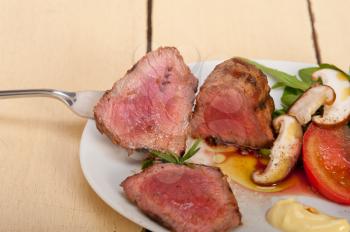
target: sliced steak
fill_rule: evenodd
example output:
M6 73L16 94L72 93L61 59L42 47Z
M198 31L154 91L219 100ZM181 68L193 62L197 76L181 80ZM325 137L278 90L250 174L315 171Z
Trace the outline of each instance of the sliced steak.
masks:
M138 174L129 177L121 184L129 200L133 202L147 215L172 230L184 232L191 231L205 232L214 231L225 231L238 226L241 222L241 215L235 198L226 180L220 170L216 168L198 165L191 167L173 164L156 164Z
M247 63L241 59L237 58L232 58L216 66L201 88L196 100L196 105L191 124L191 133L193 137L198 138L210 139L218 143L234 144L242 147L257 148L267 147L271 145L273 141L273 133L271 127L272 113L274 110L274 105L273 100L269 94L270 89L268 85L266 76L254 66Z
M169 151L180 154L185 150L185 141L189 131L189 122L198 81L193 75L176 48L164 47L149 53L140 60L128 71L124 77L116 82L111 90L107 91L94 109L96 124L100 132L105 134L115 143L130 150L139 149L152 149L162 151Z

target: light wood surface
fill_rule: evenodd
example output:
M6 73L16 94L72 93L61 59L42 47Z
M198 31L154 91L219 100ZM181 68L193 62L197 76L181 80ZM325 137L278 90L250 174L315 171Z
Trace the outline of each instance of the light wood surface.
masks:
M349 71L350 65L350 16L349 12L350 6L350 1L346 0L339 0L335 1L329 0L312 0L313 11L315 18L315 26L319 43L321 58L322 62L332 63L337 65L347 71Z
M179 47L183 47L184 55L189 61L215 59L223 59L238 56L253 58L288 60L311 62L316 62L311 33L306 0L297 0L293 1L283 0L256 1L252 0L220 0L215 2L208 0L195 0L191 1L181 0L174 1L170 0L154 0L153 21L153 47L166 44L171 44ZM194 51L193 47L197 48L199 55Z
M0 6L0 89L46 87L70 90L95 89L106 89L134 63L134 54L138 55L145 52L146 32L146 1L122 1L108 0L104 1L86 0L72 1L68 0L52 1L42 0L26 1L2 0ZM69 111L62 103L49 99L30 99L0 100L0 107L0 231L141 231L140 227L119 215L102 201L89 187L82 174L79 161L79 149L80 137L86 121L79 118Z
M11 0L0 0L0 89L37 88L56 88L70 90L107 89L146 51L147 9L147 0L73 0L33 0L29 1ZM0 231L98 231L125 232L141 231L141 227L124 218L103 203L87 184L81 172L79 160L79 141L86 121L73 115L63 104L50 99L28 99L0 100ZM235 56L254 58L316 62L315 51L307 0L272 0L264 1L242 0L219 0L214 2L207 0L153 0L152 27L153 31L152 46L169 45L177 46L182 52L187 62L214 59L223 59ZM338 64L345 69L349 64L350 18L347 11L350 7L349 1L311 0L322 61Z

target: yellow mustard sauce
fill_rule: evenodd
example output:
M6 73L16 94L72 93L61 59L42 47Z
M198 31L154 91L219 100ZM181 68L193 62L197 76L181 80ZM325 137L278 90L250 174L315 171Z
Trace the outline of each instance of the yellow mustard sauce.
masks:
M350 225L346 219L341 219L326 215L313 208L304 205L298 202L293 199L287 199L285 200L281 200L275 203L272 208L268 211L266 216L267 220L271 225L280 230L284 232L350 232Z

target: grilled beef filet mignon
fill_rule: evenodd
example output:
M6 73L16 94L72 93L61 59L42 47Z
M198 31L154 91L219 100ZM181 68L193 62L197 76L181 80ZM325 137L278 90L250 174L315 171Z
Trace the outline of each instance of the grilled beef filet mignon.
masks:
M214 140L217 143L234 144L242 147L255 148L269 147L273 141L273 133L271 127L271 119L274 108L273 100L269 94L270 89L268 85L266 76L254 66L247 63L243 60L238 58L232 58L216 66L201 88L196 100L196 105L191 124L191 133L194 138L202 138Z
M165 164L156 164L148 168L140 173L129 177L125 180L121 184L129 200L135 203L145 214L154 219L173 231L192 232L226 231L231 228L237 227L241 222L241 215L235 198L224 176L219 169L200 165L195 165L191 167L169 163Z
M162 151L169 151L180 154L185 150L185 141L189 131L189 122L198 82L191 72L176 48L164 47L151 52L147 54L142 58L127 72L125 76L116 82L111 90L107 91L95 107L94 112L97 127L101 133L105 134L115 143L130 150L139 149L152 149Z

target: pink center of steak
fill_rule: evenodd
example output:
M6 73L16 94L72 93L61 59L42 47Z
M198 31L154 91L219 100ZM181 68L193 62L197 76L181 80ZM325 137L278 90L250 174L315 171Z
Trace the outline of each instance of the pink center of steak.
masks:
M216 188L219 188L218 184L214 183L212 180L207 178L199 173L180 173L180 175L174 171L159 173L160 174L145 181L141 187L141 191L146 194L152 194L154 203L161 207L168 208L175 211L184 221L190 221L195 224L199 221L206 220L211 220L220 216L220 205L218 208L216 200L212 197L215 196L215 192L221 192ZM177 181L169 181L169 179L175 180ZM188 186L194 186L191 188Z
M133 92L128 93L127 97L123 96L117 96L110 100L109 114L106 118L111 121L108 122L114 133L125 139L143 137L144 134L150 134L156 132L174 136L179 136L183 133L182 128L177 127L177 123L185 119L181 113L181 109L176 109L180 105L177 103L183 101L183 97L177 96L176 91L170 87L163 87L168 89L166 93L158 91L160 87L156 80L150 79L148 82L144 83L140 89Z
M255 119L255 117L249 116L255 113L251 109L249 102L240 92L240 91L233 88L228 89L223 86L217 87L213 87L214 91L207 91L211 93L207 97L209 103L204 112L204 119L206 126L201 129L207 130L205 133L215 136L220 136L222 140L229 141L231 137L236 137L236 142L243 145L249 137L259 138L261 133L259 129L260 126ZM216 90L220 87L220 91Z
M131 201L135 202L140 209L151 217L161 222L173 231L198 231L202 232L211 231L225 231L240 224L241 218L235 198L222 174L219 169L197 165L190 167L180 165L170 164L156 164L142 172L133 176L129 177L121 184L126 194Z
M138 62L123 78L116 82L112 89L101 99L95 110L95 115L97 126L102 133L106 133L114 142L119 144L124 147L131 149L140 149L144 148L165 151L171 151L179 154L185 150L185 142L188 132L188 122L191 112L197 85L197 81L188 68L175 48L161 48L153 52L149 53Z
M191 133L194 138L214 138L216 142L221 143L232 144L243 147L256 148L266 147L270 146L273 140L273 135L271 127L271 115L274 109L273 101L269 94L270 89L267 83L267 79L265 75L253 66L246 63L242 60L235 58L226 61L216 66L203 85L197 98L195 111L192 118L191 125Z

